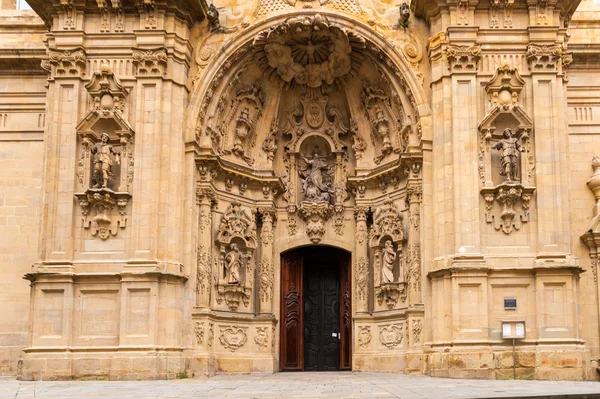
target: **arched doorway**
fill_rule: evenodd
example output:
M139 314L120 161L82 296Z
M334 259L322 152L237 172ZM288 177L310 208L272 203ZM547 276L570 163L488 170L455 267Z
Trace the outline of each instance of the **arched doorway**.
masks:
M281 290L280 371L331 371L351 369L351 291L350 253L343 250L327 246L306 246L282 254Z

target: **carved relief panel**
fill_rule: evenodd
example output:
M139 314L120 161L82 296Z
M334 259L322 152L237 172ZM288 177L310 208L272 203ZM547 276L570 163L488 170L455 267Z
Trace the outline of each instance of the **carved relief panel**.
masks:
M93 100L93 106L76 128L78 136L78 157L76 170L78 191L75 195L80 204L83 228L90 231L91 235L105 240L117 234L119 230L126 227L129 203L131 195L134 172L133 130L123 116L123 102L129 93L121 84L108 65L103 64L100 71L95 72L86 87Z

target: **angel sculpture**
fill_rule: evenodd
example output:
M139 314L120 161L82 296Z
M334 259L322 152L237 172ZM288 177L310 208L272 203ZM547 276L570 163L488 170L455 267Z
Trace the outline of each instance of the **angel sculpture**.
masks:
M332 162L325 157L320 156L316 151L311 160L303 156L300 157L300 172L302 184L302 189L304 196L304 200L310 202L330 202L333 192L331 185L331 174L333 173Z

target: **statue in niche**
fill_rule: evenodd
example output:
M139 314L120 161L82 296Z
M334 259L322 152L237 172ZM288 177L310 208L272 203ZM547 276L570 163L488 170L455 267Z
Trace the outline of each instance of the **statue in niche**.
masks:
M391 151L392 147L387 120L384 116L383 110L379 106L376 109L376 115L375 120L377 124L377 131L382 139L382 152L387 153Z
M331 174L333 170L329 161L315 150L312 160L300 155L300 172L304 196L304 200L310 202L329 202L333 193L331 181Z
M500 174L505 177L505 182L520 182L518 165L519 163L519 153L523 151L522 147L518 139L512 137L512 132L510 128L506 128L503 133L504 138L499 141L493 148L501 151L501 167Z
M395 282L394 281L393 268L397 255L395 251L391 240L386 240L383 250L382 263L382 273L381 284L391 283Z
M227 284L241 284L240 271L242 264L243 259L243 255L238 248L237 244L233 243L230 246L230 250L225 257L225 268L228 274L227 279Z
M106 133L102 133L101 138L101 142L95 144L95 146L91 148L91 151L94 156L93 188L107 188L109 180L111 180L114 175L111 171L111 167L113 163L112 157L114 154L116 163L120 165L120 153L115 150L113 146L109 143L110 139L109 135Z
M241 157L244 157L244 147L243 142L248 135L252 127L252 122L249 117L249 108L245 107L241 112L241 113L237 120L235 131L235 135L234 144L232 150L233 153Z

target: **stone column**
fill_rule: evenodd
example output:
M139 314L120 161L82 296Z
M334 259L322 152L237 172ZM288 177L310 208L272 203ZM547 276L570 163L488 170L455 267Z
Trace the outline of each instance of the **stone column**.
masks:
M209 307L210 303L211 281L213 281L212 274L212 208L215 203L215 195L213 189L199 187L196 193L197 199L197 203L199 207L198 236L196 281L196 306L201 307Z
M423 303L422 296L422 273L420 235L420 208L422 200L422 187L420 181L409 181L407 189L407 195L406 199L408 204L409 210L408 244L405 268L406 278L405 278L408 288L409 305Z
M354 265L354 281L355 293L353 301L355 305L355 312L360 313L368 313L368 307L369 283L370 279L369 270L368 245L367 215L368 207L364 206L358 206L355 208L356 228L356 241Z
M258 283L260 308L259 309L261 314L272 314L273 310L273 288L274 284L273 261L274 224L276 212L274 207L265 207L258 210L262 218L262 225L260 233L260 240L261 244L260 255L260 260L258 272Z

